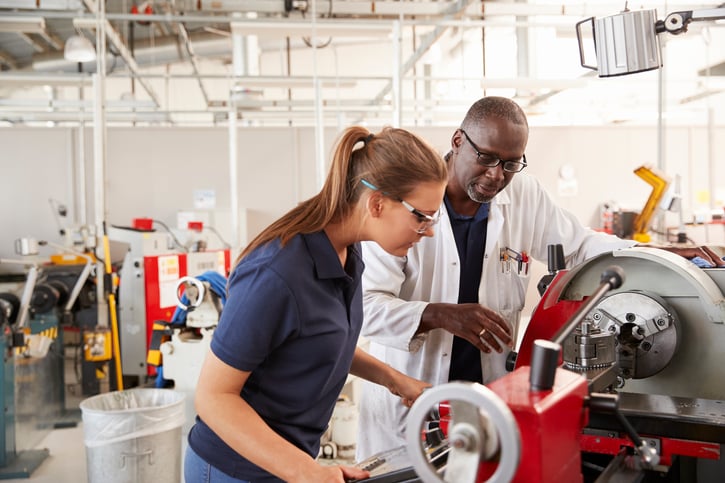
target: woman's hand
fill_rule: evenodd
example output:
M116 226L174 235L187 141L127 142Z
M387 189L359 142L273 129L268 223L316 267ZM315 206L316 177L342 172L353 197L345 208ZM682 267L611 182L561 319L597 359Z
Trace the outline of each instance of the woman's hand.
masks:
M393 394L400 397L405 406L410 407L425 388L430 387L430 384L408 376L368 354L357 346L354 356L350 372L355 375L374 383L384 386Z
M430 384L408 376L395 370L396 373L391 384L388 388L392 394L400 397L403 405L410 408L414 402L422 393L426 389L432 385Z
M344 483L349 480L359 480L369 478L370 472L355 467L347 466L324 466L317 464L315 470L302 472L293 480L288 480L292 483Z

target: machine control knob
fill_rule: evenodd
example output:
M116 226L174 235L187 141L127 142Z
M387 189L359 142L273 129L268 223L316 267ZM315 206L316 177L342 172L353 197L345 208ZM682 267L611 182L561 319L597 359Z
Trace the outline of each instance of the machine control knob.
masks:
M559 364L559 358L561 351L561 345L557 343L543 339L539 339L534 342L529 379L530 387L531 391L543 391L550 390L553 386L557 368Z
M611 289L616 289L620 287L623 283L625 279L624 272L622 268L616 265L612 265L605 269L601 276L600 280L602 284L607 283L609 284Z
M509 353L506 358L505 367L508 372L512 372L515 369L516 365L516 361L518 356L518 352L514 351L509 352Z

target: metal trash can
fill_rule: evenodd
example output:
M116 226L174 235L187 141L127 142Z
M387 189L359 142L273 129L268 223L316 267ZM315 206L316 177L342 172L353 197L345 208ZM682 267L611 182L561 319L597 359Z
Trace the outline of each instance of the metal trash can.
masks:
M169 389L140 388L101 394L83 400L80 405L82 416L88 479L88 483L179 483L181 479L181 434L185 416L183 394Z

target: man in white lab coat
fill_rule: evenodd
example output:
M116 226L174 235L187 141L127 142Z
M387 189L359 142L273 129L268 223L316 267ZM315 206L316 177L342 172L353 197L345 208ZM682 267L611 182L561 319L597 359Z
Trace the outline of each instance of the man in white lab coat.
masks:
M369 353L402 372L435 385L455 380L468 380L486 383L506 374L505 360L516 337L530 276L528 265L530 258L546 262L549 244L562 244L568 268L602 252L634 246L635 242L585 228L571 213L557 207L538 181L522 172L526 166L525 150L528 139L528 124L524 113L517 104L507 98L487 97L474 103L451 139L451 150L447 155L449 178L439 223L434 237L426 237L410 249L406 257L390 256L373 243L364 243L363 254L366 266L363 278L365 322L361 333L370 343ZM386 388L363 383L358 427L357 460L406 444L404 430L408 410Z

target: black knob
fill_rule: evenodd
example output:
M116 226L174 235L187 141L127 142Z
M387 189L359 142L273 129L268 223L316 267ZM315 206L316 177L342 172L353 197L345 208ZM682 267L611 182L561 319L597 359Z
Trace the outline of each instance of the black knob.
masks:
M612 265L605 269L601 276L600 280L602 284L607 283L609 284L611 289L616 289L620 287L623 283L625 279L624 271L620 266Z
M563 246L560 244L552 244L547 246L548 270L550 273L554 273L565 268L566 268L566 264L564 255L563 250Z
M507 356L505 363L505 367L508 372L510 372L514 370L518 354L514 351L511 351Z
M531 362L530 373L530 389L533 391L541 391L550 390L553 386L557 368L559 365L559 357L561 350L561 345L551 341L543 339L537 339L534 343Z

